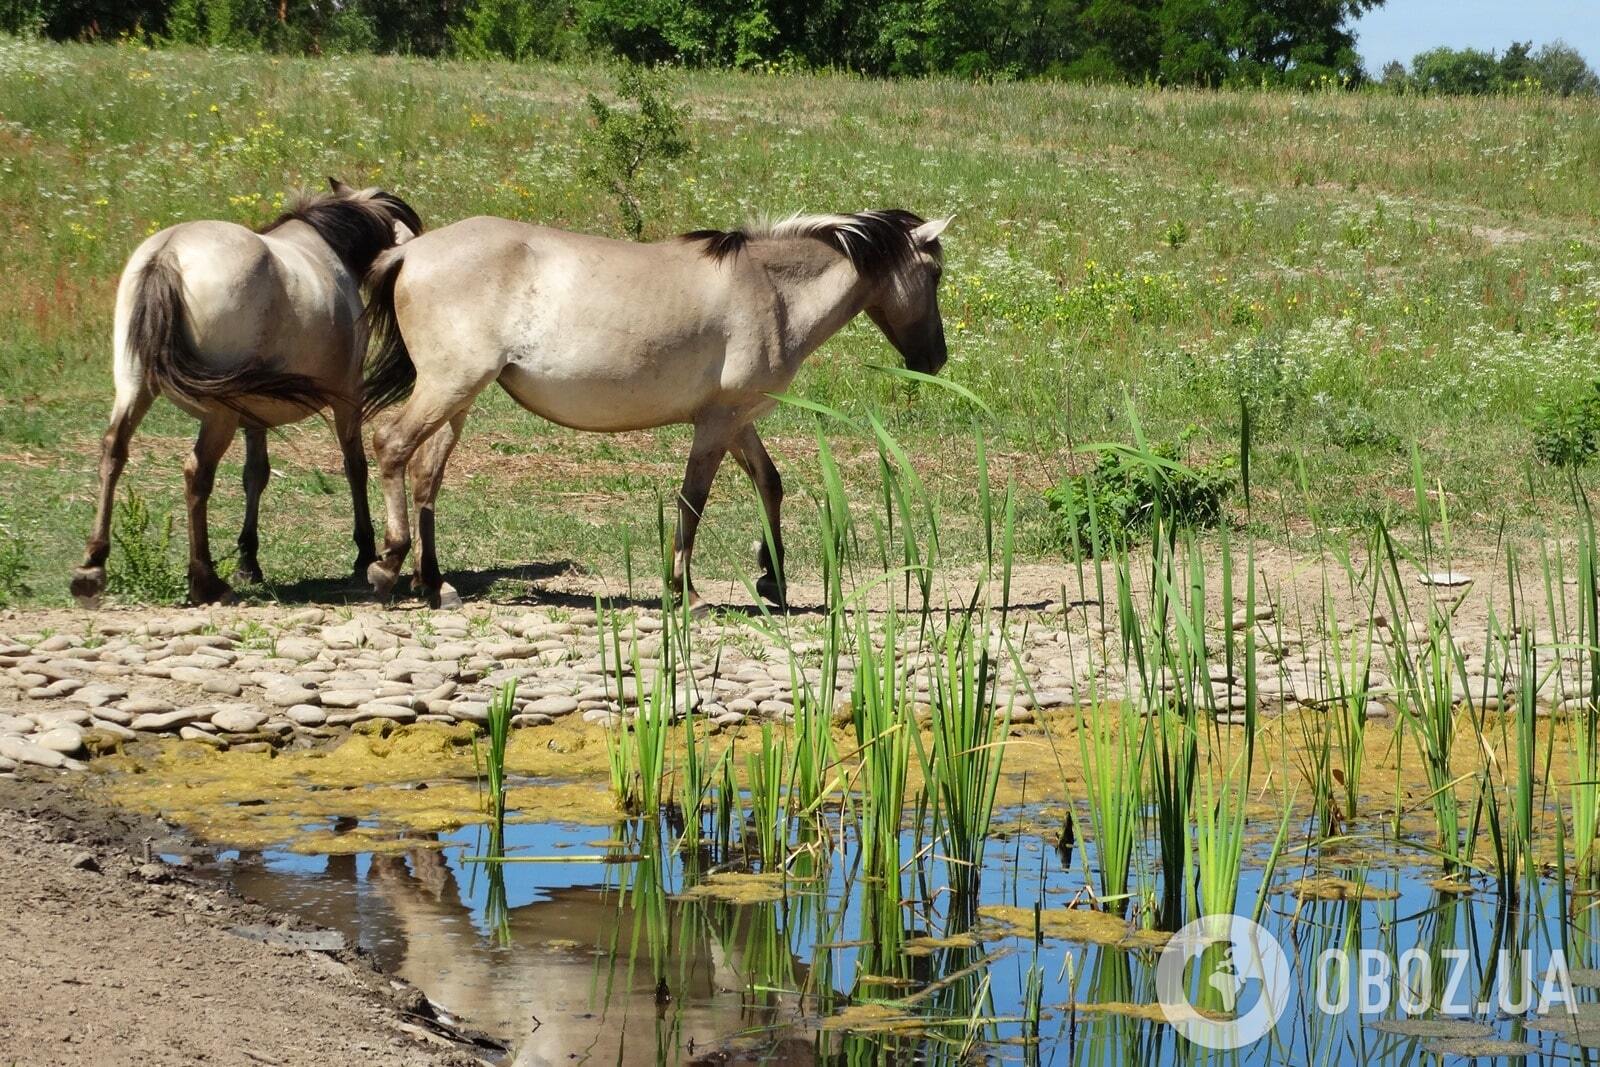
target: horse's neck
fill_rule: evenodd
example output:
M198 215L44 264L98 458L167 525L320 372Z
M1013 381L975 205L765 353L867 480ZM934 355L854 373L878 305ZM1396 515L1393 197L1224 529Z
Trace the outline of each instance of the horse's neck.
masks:
M768 269L783 303L785 356L791 360L802 360L862 311L870 286L845 257L815 241L796 242L795 256L769 261Z

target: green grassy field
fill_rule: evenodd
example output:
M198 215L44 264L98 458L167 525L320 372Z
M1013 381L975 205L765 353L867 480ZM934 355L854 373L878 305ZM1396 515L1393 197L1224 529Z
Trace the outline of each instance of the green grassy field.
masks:
M1412 508L1412 442L1464 538L1553 533L1568 510L1564 475L1535 461L1527 422L1539 401L1586 392L1600 370L1600 107L1588 101L1145 91L1046 84L888 83L841 77L690 73L673 81L691 111L696 153L669 168L648 222L654 236L774 214L900 206L928 215L954 213L942 300L952 353L947 374L982 397L997 417L979 417L957 397L872 371L897 357L865 320L827 345L797 381L798 393L856 416L875 409L911 452L944 513L954 562L975 552L974 434L984 434L994 466L1017 482L1022 556L1056 555L1040 491L1088 462L1083 445L1128 438L1126 394L1152 437L1173 439L1192 425L1191 452L1202 459L1237 449L1242 395L1254 410L1253 514L1264 530L1359 529L1379 514ZM398 191L434 226L484 212L590 231L617 232L616 213L576 167L586 92L611 85L607 70L351 58L325 60L0 41L0 479L0 520L26 548L32 598L61 602L90 518L98 439L110 400L109 335L113 287L124 258L146 233L189 218L268 222L295 187L318 187L325 173ZM625 544L654 545L658 497L675 491L688 438L681 430L602 438L542 424L496 392L479 403L440 498L441 554L446 572L565 561L620 575ZM278 581L339 575L348 567L347 502L330 430L312 421L273 439L275 477L264 506L262 566ZM162 403L137 439L126 482L160 509L177 509L191 420ZM757 521L753 494L730 463L714 493L698 559L703 574L744 572ZM808 568L807 493L815 485L816 415L783 410L764 429L790 487L792 568ZM866 495L878 482L872 441L828 426L848 479ZM214 501L214 545L230 545L239 508L236 448Z

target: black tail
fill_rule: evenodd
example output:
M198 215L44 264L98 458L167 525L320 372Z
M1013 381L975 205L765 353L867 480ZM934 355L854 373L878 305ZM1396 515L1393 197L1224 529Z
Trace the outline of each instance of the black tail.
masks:
M392 252L379 260L369 278L370 296L363 316L369 340L369 350L365 369L363 415L368 417L407 398L416 382L416 370L396 318L394 302L395 284L404 259L402 252Z
M127 333L129 352L142 369L152 393L182 396L198 403L215 402L244 414L243 398L251 397L288 402L314 412L335 398L312 377L275 370L269 363L253 362L233 370L219 372L207 366L185 335L183 327L184 305L179 269L170 254L158 253L143 267L138 278Z

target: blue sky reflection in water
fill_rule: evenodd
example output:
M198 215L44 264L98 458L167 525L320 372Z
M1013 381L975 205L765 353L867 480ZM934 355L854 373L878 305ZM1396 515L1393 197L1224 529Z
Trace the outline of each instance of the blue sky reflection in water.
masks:
M1465 896L1432 888L1436 867L1379 865L1301 872L1292 861L1280 867L1262 924L1281 941L1296 973L1290 1003L1272 1036L1234 1052L1209 1051L1184 1042L1169 1025L1070 1005L1154 1002L1156 953L1044 938L1036 950L1030 931L1003 930L980 914L977 945L938 947L918 958L896 951L901 966L891 982L864 981L871 910L853 847L834 852L821 884L794 883L784 901L751 904L675 899L694 879L664 831L658 862L549 862L504 864L505 937L497 932L487 871L461 858L482 848L483 829L473 826L445 836L446 848L359 856L244 855L232 864L232 878L245 893L342 931L453 1014L514 1043L517 1063L571 1062L571 1054L595 1063L1036 1062L1049 1065L1440 1063L1428 1039L1380 1032L1365 1024L1401 1014L1397 1003L1381 1014L1361 1016L1358 987L1340 1016L1318 1010L1312 985L1313 964L1328 947L1377 950L1392 960L1417 947L1437 961L1423 991L1415 968L1411 986L1437 1007L1457 966L1463 980L1451 1004L1491 1000L1490 1011L1473 1013L1499 1040L1528 1042L1530 1064L1591 1063L1596 1054L1547 1031L1530 1029L1494 1008L1496 961L1528 962L1536 984L1561 941L1554 887L1519 915L1498 913L1488 892ZM1084 852L1064 858L1055 844L1029 832L990 842L981 906L1057 909L1084 903ZM619 858L643 852L638 824L604 828L516 823L505 827L509 855ZM1300 901L1284 887L1308 873L1340 876L1393 899ZM819 1030L819 1019L845 1008L852 996L886 1003L870 1019L908 1022L896 1032ZM1568 960L1574 969L1600 964L1600 925L1585 912L1574 917ZM947 933L949 897L942 895L931 917L902 906L899 939ZM1025 999L1033 967L1042 981L1040 1042L1032 1051L1025 1044ZM1254 907L1265 850L1244 878L1241 909ZM913 864L898 887L902 902L923 896ZM1247 982L1235 1011L1247 1011L1258 992ZM945 883L937 861L928 861L927 886ZM1596 990L1579 985L1578 1000L1596 1002ZM1600 1022L1579 1039L1600 1044ZM918 847L907 835L903 856Z

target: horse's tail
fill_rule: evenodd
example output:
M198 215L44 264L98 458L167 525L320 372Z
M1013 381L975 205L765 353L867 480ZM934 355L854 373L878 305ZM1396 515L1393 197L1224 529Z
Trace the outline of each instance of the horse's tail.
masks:
M363 317L369 339L369 350L365 368L363 416L368 417L407 398L415 384L417 373L397 320L394 302L396 282L402 266L406 247L402 245L380 256L367 278L370 294Z
M243 397L283 401L314 411L335 399L316 379L305 375L281 371L260 360L222 371L209 367L186 335L184 327L185 306L179 268L173 256L164 250L152 256L140 270L133 289L126 332L127 353L153 393L180 396L198 403L215 402L244 414Z

